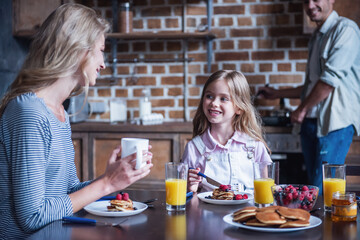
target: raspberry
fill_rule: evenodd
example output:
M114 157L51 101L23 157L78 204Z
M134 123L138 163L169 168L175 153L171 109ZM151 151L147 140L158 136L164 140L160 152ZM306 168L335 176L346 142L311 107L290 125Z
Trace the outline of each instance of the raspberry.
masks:
M248 195L246 194L244 194L242 195L243 199L248 199Z
M293 199L297 199L299 195L298 192L295 191L292 195L293 195Z
M235 196L235 200L242 200L243 198L244 197L240 194L236 194Z
M306 199L310 202L314 201L313 200L313 198L311 194L308 194L306 197Z
M124 201L128 201L129 199L129 194L128 193L124 193L123 195L123 199Z
M306 186L303 186L301 190L304 191L308 191L310 189Z
M286 199L290 201L294 198L293 197L292 193L288 193L286 196Z
M122 200L122 198L123 198L121 194L120 193L116 195L116 199L118 200Z
M219 189L224 191L229 188L228 187L227 185L221 185L220 184Z

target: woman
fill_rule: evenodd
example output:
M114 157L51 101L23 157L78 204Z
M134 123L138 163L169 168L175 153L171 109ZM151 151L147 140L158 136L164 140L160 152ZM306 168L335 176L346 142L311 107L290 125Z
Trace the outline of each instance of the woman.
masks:
M148 175L152 166L152 155L149 151L144 158L147 163L145 167L135 171L135 154L123 159L119 159L120 147L114 149L109 159L105 174L93 181L80 183L77 177L74 162L74 151L71 139L71 131L68 116L62 105L63 101L83 87L87 93L89 86L94 86L100 70L105 68L103 53L105 45L105 34L109 29L108 23L97 16L94 10L78 4L65 4L56 9L45 21L34 38L26 60L19 74L4 97L0 107L0 179L0 210L1 214L0 223L0 238L22 238L25 233L32 232L51 222L72 214L78 211L88 204L103 196L125 188L136 181Z

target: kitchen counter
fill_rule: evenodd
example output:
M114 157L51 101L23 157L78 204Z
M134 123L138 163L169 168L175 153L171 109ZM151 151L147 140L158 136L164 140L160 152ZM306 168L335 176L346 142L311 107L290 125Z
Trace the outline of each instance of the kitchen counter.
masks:
M85 122L81 123L71 123L73 133L74 132L136 132L151 133L156 132L161 133L166 132L185 133L192 134L192 122L166 122L162 124L158 125L138 125L127 123L120 123L114 124L107 122ZM293 127L277 126L265 126L265 133L291 133Z

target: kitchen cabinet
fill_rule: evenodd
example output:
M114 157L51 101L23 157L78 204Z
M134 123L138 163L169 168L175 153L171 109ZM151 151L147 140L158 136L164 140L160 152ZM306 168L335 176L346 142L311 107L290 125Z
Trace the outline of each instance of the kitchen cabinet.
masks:
M64 3L69 2L65 0L35 0L31 1L27 0L13 0L13 35L19 37L31 37L41 25L46 18L47 18L49 14L59 6Z
M109 158L113 149L121 143L121 138L125 137L146 138L150 140L150 145L152 145L153 161L154 166L148 176L130 186L129 189L150 189L165 190L165 163L170 162L179 162L186 144L191 139L192 123L165 123L161 125L155 125L149 126L125 124L93 123L80 123L72 125L73 136L72 134L75 151L75 163L78 170L77 172L79 177L82 181L93 179L104 173Z

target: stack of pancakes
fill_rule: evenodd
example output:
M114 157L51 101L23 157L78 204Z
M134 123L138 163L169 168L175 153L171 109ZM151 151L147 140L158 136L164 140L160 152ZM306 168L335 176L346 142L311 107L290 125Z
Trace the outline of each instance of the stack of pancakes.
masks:
M252 207L252 206L243 208L233 213L233 221L238 222L244 224L248 226L265 227L282 228L289 228L304 227L309 226L310 213L302 209L291 209L286 207L278 206L273 206L261 208Z
M211 198L213 199L222 200L233 200L234 196L234 192L230 190L228 190L226 189L225 191L218 188L217 188L213 190L213 193Z
M110 203L111 205L107 207L108 209L108 211L115 211L113 212L120 211L130 211L134 210L133 203L131 199L127 199L129 200L111 200Z

